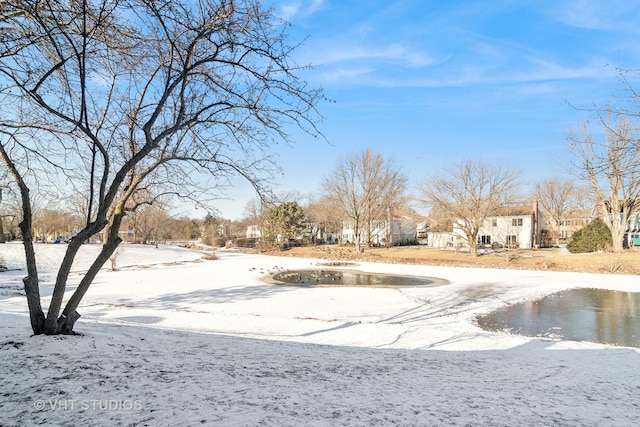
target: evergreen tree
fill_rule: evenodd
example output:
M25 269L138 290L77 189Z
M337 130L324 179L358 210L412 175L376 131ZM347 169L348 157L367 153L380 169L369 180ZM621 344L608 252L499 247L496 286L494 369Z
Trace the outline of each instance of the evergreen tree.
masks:
M612 235L610 230L603 220L596 218L589 224L580 230L576 231L573 235L571 241L568 243L567 248L571 253L582 253L599 251L604 249L612 244Z
M303 209L299 206L297 202L286 202L268 210L265 215L263 231L263 237L268 243L273 244L277 243L278 241L282 242L282 246L286 245L290 239L294 238L303 230L304 214Z

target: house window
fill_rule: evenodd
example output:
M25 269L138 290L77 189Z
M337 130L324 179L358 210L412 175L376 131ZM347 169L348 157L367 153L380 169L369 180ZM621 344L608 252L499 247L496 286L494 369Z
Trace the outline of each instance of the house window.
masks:
M572 237L573 233L573 231L569 230L560 230L559 235L560 238L564 239L568 239Z
M506 238L506 242L507 246L512 247L516 247L518 246L517 241L517 236L515 235L507 235Z
M491 236L487 235L481 235L483 236L478 236L478 243L484 245L490 245L491 243Z
M491 220L492 224L490 224L494 227L497 227L497 220L498 219L494 218Z
M523 224L523 219L521 218L513 218L512 221L512 226L522 226Z

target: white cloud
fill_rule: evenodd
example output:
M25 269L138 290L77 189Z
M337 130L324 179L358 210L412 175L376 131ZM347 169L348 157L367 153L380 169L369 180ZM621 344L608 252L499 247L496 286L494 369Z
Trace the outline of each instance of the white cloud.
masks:
M297 17L305 17L311 15L320 9L324 4L324 0L298 0L278 5L277 10L277 15L282 19L286 21L290 21Z
M353 80L361 78L374 72L376 70L372 68L355 68L351 69L339 68L323 74L323 80L327 81L336 82L353 81Z
M377 48L373 48L362 46L346 46L340 49L336 49L334 44L331 49L316 52L317 59L316 62L326 65L330 64L354 62L359 61L380 61L388 63L395 63L410 67L427 67L441 62L444 60L434 58L426 53L415 50L412 50L401 44L395 43Z
M605 2L586 0L569 0L555 8L551 9L550 14L566 25L581 28L598 30L638 32L638 19L640 15L637 2L625 0L609 0Z
M282 4L278 9L277 14L282 20L289 21L293 16L297 15L301 7L300 2L295 2L294 3Z

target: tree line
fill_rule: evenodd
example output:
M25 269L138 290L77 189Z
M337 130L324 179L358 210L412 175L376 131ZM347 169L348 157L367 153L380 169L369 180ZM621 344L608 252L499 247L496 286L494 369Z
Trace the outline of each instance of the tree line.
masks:
M273 242L278 234L291 238L314 221L328 230L339 232L345 224L354 230L356 251L360 252L360 240L370 245L371 227L374 221L384 221L392 216L409 215L418 221L422 219L411 207L411 201L428 208L427 224L431 232L452 232L454 224L462 232L472 254L477 256L478 234L485 220L523 206L531 206L533 201L539 204L547 236L557 244L561 243L560 229L564 222L578 215L599 218L608 229L611 251L622 252L627 225L640 214L640 149L629 119L626 115L619 115L615 125L610 121L600 121L606 137L597 142L584 126L584 134L578 137L572 134L567 145L573 154L573 161L567 172L573 173L573 178L549 178L536 183L529 195L522 192L521 172L499 163L466 159L440 174L424 180L418 184L416 196L407 195L408 178L401 173L401 168L370 150L350 155L339 160L336 166L323 180L320 201L298 211L291 200L268 210L264 220L267 240Z

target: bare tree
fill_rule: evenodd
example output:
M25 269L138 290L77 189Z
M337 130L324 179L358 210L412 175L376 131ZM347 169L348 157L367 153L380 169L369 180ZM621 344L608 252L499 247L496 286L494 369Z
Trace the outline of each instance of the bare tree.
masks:
M4 215L0 214L0 243L6 243L5 236L5 235L4 218L3 220ZM0 189L0 210L4 207L2 202L3 200L3 196L2 194L3 190L1 186Z
M15 194L9 185L5 186L3 184L0 188L0 221L2 224L3 234L0 238L4 238L6 235L11 241L20 235L17 219L22 217L20 201L15 199Z
M556 178L542 180L534 186L534 199L537 200L542 211L547 218L552 230L550 230L558 243L560 236L559 229L561 223L573 215L579 210L584 198L584 193L581 188L577 187L572 180L563 180Z
M318 136L316 105L323 99L321 90L309 88L297 75L302 68L290 62L294 47L286 44L286 27L256 0L147 1L133 0L72 1L68 0L3 0L0 23L0 155L21 194L23 217L21 225L27 262L27 276L24 280L34 334L72 333L79 315L76 310L96 275L121 242L117 232L124 217L135 205L134 194L162 182L162 194L170 193L197 202L198 174L205 173L212 177L211 188L221 188L235 173L249 180L260 193L278 168L267 153L273 141L290 141L287 130L292 126ZM58 179L65 190L87 191L86 224L71 241L59 269L46 318L41 308L37 272L31 234L32 225L31 192L36 178ZM62 310L62 304L72 263L84 240L105 229L104 246Z
M157 247L160 241L166 233L166 226L170 216L165 207L161 204L153 204L147 206L132 213L133 221L135 230L135 234L139 242L146 244L153 242Z
M45 242L49 238L54 238L58 236L67 237L75 230L78 229L78 225L72 213L70 212L59 209L50 209L41 210L34 218L34 228L39 236L43 238Z
M342 224L339 217L336 214L336 208L333 202L326 196L317 201L314 201L303 207L308 230L312 237L312 243L315 242L315 237L322 234L326 242L333 242L333 236L337 235L341 232Z
M180 217L171 217L167 219L167 223L163 229L163 240L170 239L180 241L184 241L199 237L199 225L197 220L184 216Z
M265 203L257 198L255 198L248 201L245 206L243 210L242 219L243 223L247 225L262 225L263 220L265 212L270 208Z
M468 159L464 161L444 176L437 176L430 179L421 184L419 190L428 206L441 212L448 212L453 224L462 231L473 255L477 256L477 243L478 231L487 217L494 215L506 206L517 204L520 200L518 196L519 186L518 180L520 173L502 165Z
M407 180L401 173L399 168L389 161L385 161L381 155L368 150L362 153L348 156L339 161L333 172L324 178L323 185L325 195L337 209L341 219L348 221L353 230L356 252L360 252L361 237L364 232L364 241L369 242L372 224L376 220L386 220L389 215L389 210L393 211L396 206L404 203Z
M589 182L591 188L595 195L597 207L600 215L612 234L612 250L617 253L623 250L624 238L629 220L640 213L640 146L638 139L629 119L624 117L618 117L614 123L611 118L612 112L608 111L605 117L600 117L600 122L604 129L604 141L597 141L593 139L587 123L583 124L582 135L572 134L569 139L569 148L575 157L572 169L577 176Z
M450 232L453 227L453 219L450 212L444 210L443 206L436 205L432 206L426 219L429 231L432 232Z

